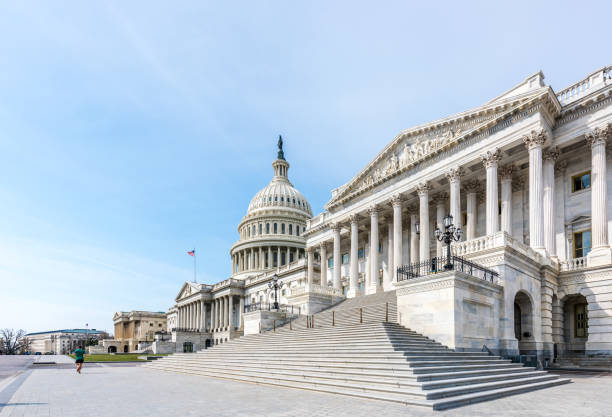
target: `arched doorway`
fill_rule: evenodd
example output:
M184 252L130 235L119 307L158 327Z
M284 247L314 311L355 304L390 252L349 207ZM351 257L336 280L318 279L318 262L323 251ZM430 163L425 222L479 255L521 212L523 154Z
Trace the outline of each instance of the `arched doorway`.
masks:
M519 354L531 354L535 353L535 348L533 334L533 304L531 298L526 292L521 290L515 295L514 304L514 326L515 338L518 340Z
M129 350L128 345L124 345L123 351L124 353L128 353Z
M585 352L586 343L588 340L588 303L585 296L578 294L574 294L563 298L563 336L566 354L571 355L583 355Z
M109 346L108 349L108 353L116 353L117 351L117 350L116 346Z

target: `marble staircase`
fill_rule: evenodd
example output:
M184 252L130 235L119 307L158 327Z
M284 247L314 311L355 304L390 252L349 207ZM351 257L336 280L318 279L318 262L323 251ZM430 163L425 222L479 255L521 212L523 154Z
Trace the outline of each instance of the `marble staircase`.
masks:
M424 336L405 328L394 322L373 319L369 322L353 323L353 318L348 316L332 324L321 317L315 317L314 328L304 328L284 326L276 331L242 337L207 350L186 354L175 354L145 365L152 369L198 375L254 383L309 390L442 409L563 384L570 381L552 374L527 367L481 352L456 352ZM340 318L341 312L353 312L358 306L348 303L333 310ZM377 315L386 314L387 301L383 305L370 304L369 309L376 307ZM322 316L331 312L326 310Z

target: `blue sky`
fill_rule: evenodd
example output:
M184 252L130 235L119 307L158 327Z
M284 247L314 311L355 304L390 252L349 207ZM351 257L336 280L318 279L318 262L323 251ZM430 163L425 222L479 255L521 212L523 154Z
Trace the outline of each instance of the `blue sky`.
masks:
M550 86L558 90L611 63L609 41L610 2L512 2L447 3L437 2L270 2L43 1L0 3L0 325L33 331L84 326L112 330L112 314L119 310L167 310L183 282L192 278L192 260L185 251L197 247L199 281L214 282L226 278L231 270L229 248L238 237L236 229L252 196L270 180L278 133L283 134L292 183L307 197L318 214L334 188L346 182L376 155L400 130L482 104L542 68Z

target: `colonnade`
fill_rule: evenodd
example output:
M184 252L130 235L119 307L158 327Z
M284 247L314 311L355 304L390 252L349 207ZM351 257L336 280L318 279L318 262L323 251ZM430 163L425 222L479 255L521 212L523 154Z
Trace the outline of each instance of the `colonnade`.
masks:
M262 246L244 249L237 251L232 254L232 274L243 272L254 271L261 271L266 269L285 265L298 260L304 256L304 248L289 246ZM274 254L276 254L276 262L274 262Z
M215 298L211 301L197 300L178 306L178 311L177 328L186 329L193 331L208 332L227 330L232 330L231 327L234 327L234 314L238 314L238 322L237 329L241 329L243 325L244 297L238 295L239 303L237 307L233 295L226 295Z
M369 207L366 212L350 213L345 221L328 224L333 234L331 241L320 242L318 246L321 258L321 285L327 286L327 247L331 242L333 260L332 283L334 288L341 289L341 231L342 225L349 230L350 240L349 294L355 293L358 281L359 222L365 220L370 232L366 232L370 250L366 265L366 286L371 290L375 290L378 284L379 268L378 254L379 236L379 212L391 210L393 220L389 223L387 267L393 272L383 275L383 288L388 286L398 268L404 264L427 261L430 257L430 247L432 236L429 211L431 184L424 182L415 186L419 204L407 207L410 218L410 249L409 260L403 256L403 203L401 194L396 194L384 201ZM546 138L545 130L531 132L521 138L526 147L529 158L529 245L544 256L556 257L554 221L555 215L554 192L554 167L560 151L555 147L543 148ZM502 156L500 149L493 149L480 156L486 174L485 201L486 235L492 235L500 231L512 234L512 202L514 165L499 166ZM607 197L605 144L612 131L612 126L601 129L596 129L585 136L592 152L592 190L591 194L592 216L592 251L602 248L609 251L607 227ZM461 226L461 179L464 174L462 167L457 166L449 169L445 174L448 180L448 193L437 194L436 223L441 223L440 215L447 213L446 198L456 226ZM464 238L468 240L476 239L478 197L481 187L477 180L467 181L464 189L466 196L466 228ZM315 247L307 248L309 264L307 275L308 282L313 283L314 273L310 265L314 257ZM497 182L501 182L501 217L499 213L500 195ZM420 231L417 236L417 223Z

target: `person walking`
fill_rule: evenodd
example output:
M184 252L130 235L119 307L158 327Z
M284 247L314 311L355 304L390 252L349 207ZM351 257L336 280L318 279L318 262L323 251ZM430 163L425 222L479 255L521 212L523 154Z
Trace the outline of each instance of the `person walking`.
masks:
M76 369L77 373L81 374L81 371L84 360L85 350L81 347L83 346L78 346L78 347L74 352L75 357Z

